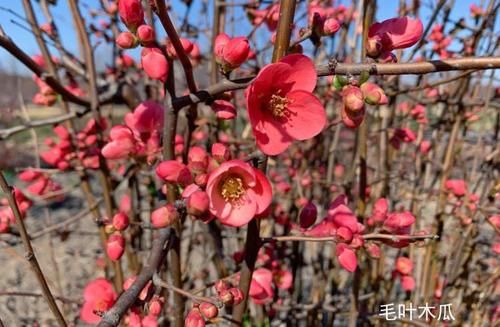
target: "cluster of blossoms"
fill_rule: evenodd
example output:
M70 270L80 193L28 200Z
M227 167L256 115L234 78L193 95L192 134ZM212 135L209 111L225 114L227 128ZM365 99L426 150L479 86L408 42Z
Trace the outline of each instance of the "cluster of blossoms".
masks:
M258 9L259 3L258 5L258 1L255 6L250 5L246 7L246 12L249 19L252 25L257 26L261 25L261 24L265 23L268 29L268 30L272 32L276 30L279 18L279 14L280 8L279 4L273 4L264 9Z
M72 137L67 128L62 125L58 125L53 128L54 133L59 137L57 142L51 138L47 138L43 141L49 149L40 153L40 157L48 164L60 170L67 170L73 167L78 167L80 163L86 168L91 169L99 169L99 150L97 142L98 138L97 134L100 128L106 128L108 122L103 118L98 125L95 119L90 119L82 130L77 133L74 141L78 151L76 151L72 143Z
M24 182L31 183L26 187L27 192L31 194L36 196L40 196L44 197L49 195L54 192L60 191L62 188L60 184L52 180L49 175L40 171L32 170L33 169L28 169L18 174L18 179ZM54 197L54 200L58 201L62 201L65 195L61 194Z
M420 104L416 104L412 107L410 107L410 104L406 101L402 101L404 102L399 103L397 109L399 113L406 116L408 115L413 119L419 124L424 125L428 123L428 119L426 113L426 108L424 105Z
M102 154L105 158L114 160L119 159L135 158L137 161L144 157L148 163L152 163L156 158L161 149L160 146L160 137L164 123L164 109L162 105L152 100L141 102L132 113L127 113L124 118L125 125L116 125L111 128L109 136L110 140L102 149Z
M413 263L410 258L404 257L398 257L396 260L394 275L400 278L401 282L401 287L406 291L412 291L415 287L415 281L412 275L413 267Z
M204 148L193 146L188 153L188 166L176 160L169 160L161 162L156 169L157 176L165 182L175 184L183 188L182 196L185 200L188 214L206 221L216 218L223 224L237 227L245 225L252 219L264 213L271 203L272 197L272 191L271 186L264 174L244 161L236 159L230 160L230 154L226 146L221 143L214 143L212 148L210 157ZM175 209L170 203L155 210L152 215L151 222L155 227L164 227L174 222L178 218Z
M468 191L467 183L462 179L448 179L445 183L444 187L448 194L448 201L452 204L453 208L453 215L461 219L461 223L464 225L468 225L472 223L472 218L478 210L478 205L480 198L478 194L472 193Z
M327 36L335 34L340 29L341 25L349 23L349 20L356 17L356 13L352 12L351 8L348 8L343 5L339 5L335 7L322 5L320 1L315 0L310 2L308 5L308 20L309 28L318 36Z
M394 130L390 139L389 138L389 143L397 150L401 149L401 144L404 143L412 143L416 140L416 136L414 132L409 128L403 127L405 128L398 128L394 129Z
M149 78L165 82L168 76L169 66L168 59L173 60L178 57L174 48L171 42L167 40L165 45L158 45L153 27L144 23L144 11L140 0L122 0L118 2L118 12L122 22L125 24L129 31L126 31L119 34L116 40L117 45L124 49L136 48L140 44L143 48L141 54L141 67ZM200 61L200 50L198 45L185 38L180 39L184 52L189 55L194 62Z
M342 100L341 115L342 121L346 127L352 128L356 128L363 122L366 110L366 104L373 105L383 105L388 103L388 100L383 89L374 83L360 80L360 83L356 81L349 83L346 79L336 76L334 79L334 85L337 90L341 91Z
M444 26L441 24L436 24L432 29L429 35L429 40L433 42L432 50L439 55L441 59L446 59L452 56L451 52L447 50L448 46L451 44L452 40L451 36L445 36L444 31Z
M14 213L9 205L7 198L0 198L0 233L4 233L8 232L10 225L16 223L16 219ZM32 201L22 193L22 191L17 188L14 188L14 197L20 212L22 218L25 217L27 212L32 205Z
M419 18L414 19L409 17L402 17L400 18L394 18L372 24L369 28L368 33L368 38L366 44L366 49L367 55L382 62L395 62L396 59L392 51L398 49L402 49L410 47L417 43L422 38L423 32L423 25Z
M43 79L39 77L34 73L32 76L33 81L35 82L39 90L33 97L32 102L35 104L42 106L53 106L56 102L58 98L57 94ZM69 71L66 75L68 79L68 85L65 87L68 91L77 96L82 96L85 94ZM46 69L46 63L44 58L40 55L34 55L30 58L42 69ZM59 61L57 57L52 57L51 59L56 65Z
M188 313L185 320L185 327L205 327L207 320L210 324L219 314L219 307L215 304L220 304L227 307L231 307L237 305L243 301L244 295L240 289L231 285L231 283L225 280L219 280L213 285L217 295L211 298L213 302L204 301L193 303L193 308Z

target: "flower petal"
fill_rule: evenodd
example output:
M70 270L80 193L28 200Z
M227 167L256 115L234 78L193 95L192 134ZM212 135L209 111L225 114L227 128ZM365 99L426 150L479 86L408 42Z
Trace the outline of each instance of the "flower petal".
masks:
M315 89L317 81L317 75L316 70L314 64L310 58L304 55L300 54L294 54L283 57L279 62L288 64L292 67L291 72L288 77L280 76L279 78L284 80L286 84L291 83L292 85L290 91L297 90L301 90L311 92Z
M297 90L288 93L287 98L292 101L287 105L289 116L286 117L286 121L283 125L283 127L292 138L299 140L305 140L314 137L322 131L326 124L326 113L322 104L312 93L304 91Z

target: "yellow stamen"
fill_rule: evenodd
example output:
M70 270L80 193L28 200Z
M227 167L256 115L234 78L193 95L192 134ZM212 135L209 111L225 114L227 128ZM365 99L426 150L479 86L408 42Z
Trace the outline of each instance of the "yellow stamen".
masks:
M273 94L269 102L269 107L268 107L271 112L273 116L280 118L287 116L288 113L287 106L290 102L290 100L285 97L275 94Z
M229 177L223 182L221 190L221 194L225 201L230 202L235 202L239 200L245 192L245 191L242 179L237 177Z

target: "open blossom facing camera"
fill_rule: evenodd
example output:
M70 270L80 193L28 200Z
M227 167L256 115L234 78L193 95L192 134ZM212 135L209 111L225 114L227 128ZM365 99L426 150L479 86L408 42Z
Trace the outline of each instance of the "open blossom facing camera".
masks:
M97 324L101 319L96 313L101 313L107 311L114 303L116 301L117 295L113 289L112 283L103 278L97 278L86 285L83 295L84 299L84 303L80 313L80 319L86 323L91 324Z
M246 224L257 215L262 214L270 205L272 198L272 191L271 186L265 175L257 169L245 162L240 160L232 160L223 163L209 175L206 190L210 201L209 209L212 214L220 220L223 224L236 227L242 226Z
M294 140L307 140L319 134L323 129L326 123L326 114L323 105L312 93L316 85L317 75L313 62L306 56L299 54L294 54L282 58L279 62L267 65L259 73L246 92L248 114L250 119L257 145L261 151L268 155L277 155L285 151Z

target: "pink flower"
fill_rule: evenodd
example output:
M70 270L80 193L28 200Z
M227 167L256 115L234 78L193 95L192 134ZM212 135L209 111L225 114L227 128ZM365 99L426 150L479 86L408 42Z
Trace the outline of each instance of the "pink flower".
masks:
M445 188L454 194L455 196L460 197L465 195L467 191L467 185L465 181L461 179L450 179L445 182Z
M132 130L126 126L121 125L117 125L112 128L110 132L110 137L111 141L104 146L101 151L103 156L108 159L123 159L134 153L136 148L136 142L134 134Z
M199 307L200 311L206 319L212 319L218 316L218 309L214 304L207 302L202 302Z
M383 226L385 230L391 233L396 234L408 234L410 230L411 225L415 222L415 218L410 212L407 211L403 212L394 212L389 214L384 222Z
M185 322L185 327L205 327L205 322L203 317L200 312L196 309L191 309L186 317Z
M323 34L328 36L331 35L335 34L340 28L341 27L339 22L334 18L329 18L325 20L323 24Z
M380 222L384 221L387 215L388 211L388 203L386 199L384 198L379 198L375 203L373 207L372 214L371 218L375 220L373 221Z
M347 244L342 243L338 243L336 246L336 255L338 259L341 266L345 269L350 272L354 272L356 270L357 264L357 260L355 252L346 245Z
M220 163L230 159L231 155L229 150L226 145L225 145L221 143L214 143L211 148L211 152L212 156L216 161Z
M144 47L141 53L141 64L143 69L148 76L153 79L159 80L165 82L168 76L169 66L167 59L159 48L150 47Z
M422 141L419 148L420 152L424 155L428 154L432 146L431 142L428 140L422 140Z
M382 51L384 52L411 47L421 39L423 34L423 26L419 18L413 19L409 17L402 17L389 19L382 22L377 22L371 25L368 32L368 42L367 46L368 54L373 57L378 57Z
M237 113L236 114L236 109L234 105L230 102L225 100L215 100L213 104L212 105L212 109L213 109L215 113L217 118L223 120L231 120L235 118Z
M196 191L189 197L186 204L187 210L187 211L190 215L197 216L201 216L208 212L209 206L209 199L207 193L203 191Z
M93 312L104 312L111 308L117 298L117 294L114 292L112 284L104 278L97 278L86 285L83 296L84 298L84 303L80 313L80 319L86 323L91 324L96 324L102 319L97 315Z
M312 138L321 132L326 123L326 115L322 104L312 93L316 85L317 78L315 68L312 61L306 56L299 54L294 54L282 58L279 62L267 65L259 73L246 92L247 106L249 116L258 147L267 155L276 155L285 151L294 140L304 140Z
M415 287L415 281L413 277L411 276L402 276L401 279L401 285L404 291L412 291Z
M141 25L144 21L144 12L140 0L118 0L118 9L120 17L122 21L130 30L135 31L139 25Z
M113 216L112 223L113 227L117 230L119 231L123 230L127 228L129 224L129 220L128 216L124 213L123 212L119 212Z
M106 246L106 252L108 256L110 259L115 261L120 259L124 252L125 248L125 241L124 237L120 234L119 233L115 233L110 236L107 241Z
M405 257L398 257L396 261L396 271L399 273L403 275L408 275L412 272L413 268L413 263L409 258Z
M291 288L293 283L293 277L292 273L288 270L283 270L279 270L273 271L274 282L279 289L283 289L286 290Z
M272 299L274 295L274 291L272 287L273 275L271 271L265 268L259 268L254 271L252 276L252 280L250 286L249 295L254 303L259 304L263 304L267 303Z
M260 171L244 161L238 160L233 160L222 163L220 166L210 173L207 183L206 191L208 195L210 203L210 212L220 220L223 224L236 227L243 226L256 216L263 213L269 206L272 200L272 191L271 186L265 175Z
M159 177L165 181L172 183L178 183L182 185L190 184L192 180L192 176L190 171L188 167L182 163L175 160L169 160L161 162L156 169L156 173Z
M163 228L169 226L173 223L178 219L178 214L176 209L172 204L168 204L153 211L151 215L151 224L156 228Z
M386 104L388 103L388 99L383 90L383 89L374 83L368 82L366 82L362 84L360 88L363 94L365 102L371 105L381 105Z
M124 49L128 49L135 48L137 45L137 40L135 36L130 32L126 31L119 34L116 39L116 43L120 48Z
M150 133L155 130L161 131L163 127L164 121L164 107L160 104L156 102L151 100L146 101L142 102L135 108L133 113L129 113L125 115L125 121L127 126L141 133Z
M151 26L147 25L142 25L138 27L137 32L137 36L139 40L143 45L147 45L153 43L155 40L155 34L154 30Z

